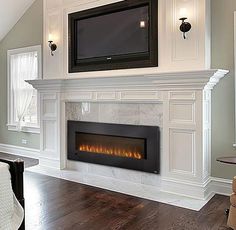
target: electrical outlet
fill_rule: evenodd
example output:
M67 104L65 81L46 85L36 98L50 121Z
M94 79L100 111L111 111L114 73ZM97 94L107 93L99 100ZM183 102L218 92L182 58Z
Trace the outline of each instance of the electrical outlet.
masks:
M22 139L22 144L26 145L28 142L26 139Z
M83 115L87 113L90 113L90 103L88 102L83 102L82 105L82 113Z

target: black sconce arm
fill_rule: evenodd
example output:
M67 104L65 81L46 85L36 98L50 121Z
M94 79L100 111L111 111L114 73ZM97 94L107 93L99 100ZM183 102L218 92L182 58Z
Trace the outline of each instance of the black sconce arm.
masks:
M49 43L49 47L51 52L51 56L54 56L54 53L52 52L55 52L57 48L57 46L54 42L53 44L53 41L48 41Z
M191 26L192 27L190 23L185 21L186 20L188 19L185 17L181 17L183 18L178 19L182 21L181 25L180 26L180 31L183 32L183 38L186 39L186 33L191 30Z

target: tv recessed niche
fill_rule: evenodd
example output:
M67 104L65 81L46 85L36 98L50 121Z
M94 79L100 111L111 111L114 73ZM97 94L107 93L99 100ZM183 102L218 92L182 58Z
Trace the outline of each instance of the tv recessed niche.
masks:
M68 29L69 55L69 73L79 72L104 70L123 69L147 67L153 67L158 66L158 37L157 33L158 29L158 17L157 0L127 0L87 10L69 14L68 19L69 25Z

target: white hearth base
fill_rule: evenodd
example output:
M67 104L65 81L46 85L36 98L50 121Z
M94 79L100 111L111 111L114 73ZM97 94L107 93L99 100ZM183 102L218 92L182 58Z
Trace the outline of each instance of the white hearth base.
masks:
M95 176L90 174L86 174L74 170L70 170L66 169L61 170L53 168L50 168L38 165L30 168L27 168L26 171L38 173L46 175L79 183L105 189L112 191L134 196L163 203L175 206L189 209L193 210L198 211L211 199L214 194L212 194L208 198L204 200L200 200L195 198L188 197L161 191L157 187L153 186L144 185L140 186L140 184L124 181L112 179L108 178L109 177Z

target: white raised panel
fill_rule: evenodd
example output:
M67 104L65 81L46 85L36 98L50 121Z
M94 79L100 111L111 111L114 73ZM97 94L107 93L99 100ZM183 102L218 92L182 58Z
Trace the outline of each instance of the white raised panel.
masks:
M186 130L180 130L170 129L170 138L169 142L170 150L170 171L178 173L189 174L194 175L195 170L194 166L195 156L195 133L194 131Z
M135 102L146 101L161 102L163 101L162 94L161 92L151 91L119 91L115 92L107 91L98 91L90 92L92 91L75 92L71 92L67 89L65 94L63 94L63 99L64 97L66 101L114 101L127 101L125 102L131 101Z
M48 34L51 34L53 38L53 42L57 43L56 44L60 41L60 37L58 36L60 36L59 32L60 28L60 11L52 11L54 12L49 12L48 15Z
M207 16L210 14L209 0L165 0L166 4L165 11L166 11L165 18L165 31L162 36L165 38L164 45L166 51L161 54L161 58L165 59L165 65L164 69L168 68L172 70L180 70L201 69L210 68L209 64L210 62L210 25L209 27L210 17ZM192 28L187 34L187 39L183 39L182 33L180 32L179 28L181 21L179 20L180 16L180 8L186 8L188 20L192 24Z
M115 92L97 92L97 100L101 100L99 101L106 100L116 100L117 98L117 93Z
M43 117L55 117L57 116L56 105L56 101L54 100L45 100L43 104Z
M136 101L135 100L139 101L140 100L145 100L143 101L148 100L146 101L155 100L161 100L161 98L158 92L154 91L122 91L120 94L121 100L132 100Z
M63 61L62 52L63 48L62 31L62 15L60 7L59 9L54 10L45 12L44 29L44 79L49 79L62 78L63 66ZM51 55L50 50L48 46L48 42L49 34L51 34L53 39L53 41L57 46L57 50L55 51L53 56Z
M96 97L95 93L91 92L67 92L65 95L65 99L69 101L90 101L95 99Z
M172 91L174 92L170 92L169 95L169 99L172 100L195 100L196 96L195 97L195 92L187 91L182 91L180 92L176 91Z
M56 129L56 121L44 121L42 122L43 132L43 151L48 152L55 152L56 148L56 140L57 136Z
M195 103L193 102L185 102L171 101L170 104L170 109L169 107L170 116L169 114L170 120L171 122L184 123L194 123L195 121Z
M42 94L41 95L42 99L45 100L56 100L56 94L54 93L44 93Z
M199 34L197 33L198 29L198 25L197 21L198 21L197 15L198 11L198 4L199 0L174 0L173 3L173 34L172 55L172 61L182 61L190 59L197 59L199 54L198 50ZM187 13L186 17L189 19L187 19L192 25L191 31L186 34L187 38L188 39L183 39L183 36L179 29L180 22L179 19L181 17L180 12L181 8L186 8ZM188 47L190 48L185 48Z

